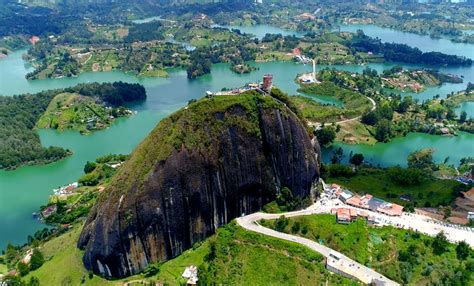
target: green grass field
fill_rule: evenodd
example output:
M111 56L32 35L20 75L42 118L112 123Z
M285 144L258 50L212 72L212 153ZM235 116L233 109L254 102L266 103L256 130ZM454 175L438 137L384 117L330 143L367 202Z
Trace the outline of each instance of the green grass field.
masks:
M469 271L474 265L474 254L471 250L469 257L464 261L457 258L454 244L449 244L445 252L441 254L434 254L432 247L433 238L408 230L403 230L390 227L376 227L368 226L364 220L360 219L348 225L338 224L334 215L313 215L290 218L289 222L284 231L308 238L328 246L383 274L391 279L407 285L472 285L473 281L468 279L472 275ZM274 221L265 221L264 224L268 227L274 226ZM295 223L299 224L298 228L294 227Z
M87 270L83 267L82 260L83 252L76 247L76 244L82 227L77 226L69 232L47 242L40 248L45 257L46 263L37 270L29 273L25 278L27 281L32 275L38 277L42 285L79 285L84 281L83 285L123 285L124 282L131 281L161 281L170 285L180 285L184 280L180 277L186 266L193 265L200 265L208 251L208 243L205 242L195 249L188 250L178 257L163 264L160 269L160 273L155 277L146 278L141 275L137 275L123 279L109 281L95 275L89 279Z
M0 263L0 274L6 274L8 272L7 265L6 265L2 263Z
M359 120L351 121L340 124L340 131L336 135L336 141L341 142L348 144L362 144L373 145L378 142L371 134L373 127L362 124Z
M201 269L204 269L202 279L205 286L212 282L218 285L309 285L313 284L340 285L347 285L356 284L347 279L337 275L332 275L325 269L322 256L300 245L285 241L246 231L232 223L218 230L217 235L210 239L210 244L215 244L215 250L214 255L209 255Z
M337 183L357 193L362 194L369 193L377 197L398 203L404 205L408 203L398 198L403 194L410 194L416 204L415 206L422 207L428 202L432 207L440 205L448 205L454 199L452 195L454 188L462 184L452 180L442 180L434 178L427 178L423 180L421 184L412 186L402 186L393 182L384 170L372 168L363 168L357 172L355 176L348 178L340 177L327 179L329 183ZM388 194L395 194L397 198L389 198Z
M301 84L299 90L297 91L305 93L309 95L313 94L314 95L331 96L343 102L344 104L344 108L338 108L338 110L342 110L342 113L335 115L337 116L342 115L346 118L352 118L360 115L370 109L372 105L369 99L360 93L352 90L340 87L329 81L324 81L320 83L306 84Z
M97 129L95 123L103 124L101 128L109 126L111 122L108 112L104 106L96 103L94 98L83 96L73 93L61 93L54 97L44 114L39 119L35 126L38 128L52 128L60 131L69 130L75 130L84 133L89 133L90 131L87 127L87 121L90 119L94 119L93 129Z
M302 96L293 96L290 98L301 112L304 118L311 121L322 122L329 122L336 121L340 116L344 114L344 109L331 105L324 105L310 98Z
M82 264L82 251L75 247L81 230L81 226L76 226L70 231L45 243L41 248L46 260L43 266L27 275L23 280L28 281L32 275L38 277L42 285L122 285L126 282L135 282L131 285L140 285L145 282L159 282L168 285L181 285L186 281L180 276L188 265L195 265L199 267L200 277L205 286L209 280L218 284L231 285L308 285L318 282L330 285L345 285L358 284L340 276L331 274L325 270L322 256L300 245L285 241L246 231L233 222L217 230L217 234L175 258L161 265L160 271L156 276L148 277L137 275L122 279L109 281L95 275L90 279L87 271ZM212 243L215 247L214 255L210 255Z

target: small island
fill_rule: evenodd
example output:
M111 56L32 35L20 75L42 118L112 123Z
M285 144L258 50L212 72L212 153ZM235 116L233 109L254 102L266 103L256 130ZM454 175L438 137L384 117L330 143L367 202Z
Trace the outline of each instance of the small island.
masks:
M131 116L134 112L122 106L116 107L109 105L102 101L75 93L60 93L54 97L46 110L36 123L36 127L42 129L55 129L59 131L63 131L69 129L78 131L82 134L87 134L95 130L105 129L111 125L116 118Z

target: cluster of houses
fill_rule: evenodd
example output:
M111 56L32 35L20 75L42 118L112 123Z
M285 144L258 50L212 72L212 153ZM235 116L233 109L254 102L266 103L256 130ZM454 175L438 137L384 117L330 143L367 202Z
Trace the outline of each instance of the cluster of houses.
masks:
M401 216L403 212L403 206L393 203L387 202L381 199L374 197L370 194L366 194L362 196L356 194L336 184L332 184L328 191L330 196L340 199L345 204L358 208L358 209L344 208L333 209L332 213L336 214L338 222L343 223L349 223L359 217L366 218L369 223L375 223L375 219L372 217L365 211L359 209L364 209L377 212L391 216Z
M79 187L79 183L77 182L73 182L73 183L63 186L53 190L54 195L65 195L70 194L76 189Z
M336 216L337 222L343 224L348 224L352 222L358 218L359 217L366 219L367 223L371 225L373 225L377 223L374 217L369 215L366 211L354 209L355 208L334 208L331 210L331 214L335 214Z

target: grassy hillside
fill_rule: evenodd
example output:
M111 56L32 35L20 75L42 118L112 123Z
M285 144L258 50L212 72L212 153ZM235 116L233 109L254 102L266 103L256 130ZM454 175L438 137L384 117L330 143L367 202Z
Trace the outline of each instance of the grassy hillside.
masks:
M88 133L93 130L107 128L116 117L126 116L128 114L125 108L108 108L103 104L97 103L95 98L81 95L76 93L69 93L65 92L55 96L48 106L46 110L39 119L35 126L38 128L49 128L56 129L59 131L70 129L78 131L82 133Z
M337 117L352 118L360 115L372 107L370 100L360 93L346 88L342 88L329 81L324 81L317 84L302 84L298 90L309 95L313 95L332 96L344 103L344 108L340 108L336 109L332 106L326 106L325 109L330 109L324 112L328 112L327 118L333 120ZM331 112L336 112L332 117ZM321 111L316 110L313 114Z
M300 245L285 241L246 231L232 223L218 230L217 235L209 240L211 250L207 256L205 262L200 268L203 275L201 282L208 286L211 282L223 285L307 285L321 283L327 283L327 285L351 285L350 280L330 273L325 270L322 256Z
M331 105L326 105L304 96L292 96L291 100L300 111L303 117L308 120L312 121L321 122L329 122L336 121L345 114L343 108Z
M137 275L124 279L109 281L94 275L89 276L87 271L82 265L82 252L75 247L81 228L78 224L71 231L47 242L40 248L44 255L46 260L42 267L29 273L23 280L28 280L33 276L38 277L42 285L122 285L126 282L136 282L128 285L140 285L144 282L160 282L170 285L181 285L185 282L181 275L186 267L190 265L199 266L201 285L209 285L210 282L227 285L306 285L319 282L329 285L343 285L358 284L340 276L330 274L324 267L322 256L310 250L296 244L246 231L233 223L219 229L216 235L197 245L176 258L161 265L159 273L151 277Z
M398 229L391 227L369 227L364 220L360 219L349 225L337 224L335 216L331 215L314 215L287 219L289 220L283 232L292 233L317 241L339 251L357 261L370 267L396 281L410 285L472 285L473 281L471 276L474 269L474 254L471 248L466 259L458 259L454 244L447 243L441 252L437 251L435 239L412 231ZM275 221L266 221L265 224L270 227L274 226Z

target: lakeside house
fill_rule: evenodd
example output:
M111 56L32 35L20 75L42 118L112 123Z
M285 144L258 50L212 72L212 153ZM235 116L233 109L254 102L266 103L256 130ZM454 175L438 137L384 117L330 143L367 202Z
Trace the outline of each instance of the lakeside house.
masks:
M73 192L73 191L79 187L79 183L77 182L73 182L73 183L60 187L57 189L53 189L54 196L55 195L60 195L69 194Z
M56 204L52 204L54 205L51 205L45 208L41 213L42 217L45 218L49 217L50 216L55 213L56 213L57 209L57 205Z

